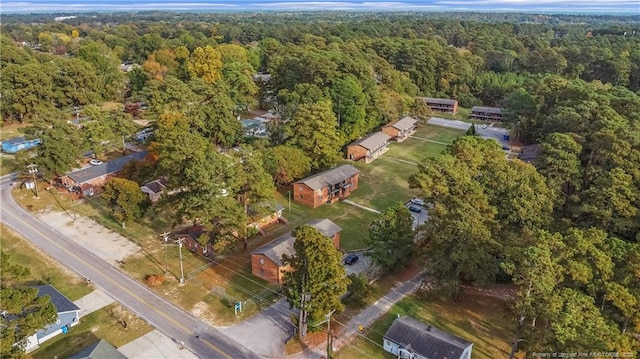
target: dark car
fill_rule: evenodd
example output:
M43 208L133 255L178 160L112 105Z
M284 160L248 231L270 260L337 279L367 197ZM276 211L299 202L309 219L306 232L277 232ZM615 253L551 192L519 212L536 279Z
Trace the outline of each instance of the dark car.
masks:
M417 213L421 213L422 212L422 208L418 206L412 205L411 205L408 207L409 211Z
M347 256L344 261L346 265L351 265L357 262L359 258L358 256L354 254L351 254Z

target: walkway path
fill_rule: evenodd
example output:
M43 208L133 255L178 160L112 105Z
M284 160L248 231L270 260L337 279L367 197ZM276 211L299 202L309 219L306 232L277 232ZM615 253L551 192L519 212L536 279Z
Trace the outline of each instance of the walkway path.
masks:
M433 143L447 146L451 144L449 143L447 143L433 140L420 137L416 136L409 136L412 138L424 141Z
M417 166L418 165L417 163L406 160L399 158L387 156L383 157L381 157L388 160L392 160Z
M381 212L375 209L358 204L349 200L343 200L342 202L348 203L349 204L363 209L374 213L380 214Z
M416 291L424 278L425 274L421 272L409 280L394 288L388 293L359 314L350 320L335 334L337 339L334 340L334 352L345 345L350 344L357 335L361 335L358 329L359 325L368 327L376 320L391 309L392 306L408 295ZM326 356L326 343L294 355L288 356L289 359L318 359Z

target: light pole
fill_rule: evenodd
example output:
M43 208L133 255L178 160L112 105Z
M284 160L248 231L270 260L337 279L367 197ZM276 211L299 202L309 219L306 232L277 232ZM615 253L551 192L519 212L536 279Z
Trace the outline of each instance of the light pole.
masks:
M289 190L288 193L288 202L289 216L291 216L291 190Z
M183 263L182 250L183 241L181 237L178 241L179 247L180 266L181 273L180 284L180 285L184 285L185 283L184 273L183 268Z

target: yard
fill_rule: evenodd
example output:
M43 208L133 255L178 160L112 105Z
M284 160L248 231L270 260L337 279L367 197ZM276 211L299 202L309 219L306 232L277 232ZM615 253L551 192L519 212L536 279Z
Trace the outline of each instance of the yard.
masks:
M382 338L384 334L398 316L409 316L425 322L473 343L472 359L483 359L504 358L508 356L512 337L510 330L511 325L506 304L503 300L475 293L465 295L461 301L455 301L438 298L424 299L416 295L405 298L379 319L370 327L366 328L364 337L358 338L350 345L344 347L335 355L336 359L352 359L366 357L371 358L390 359L395 357L382 349Z
M76 274L65 268L42 252L36 247L19 235L4 225L0 225L0 246L3 252L10 254L10 263L18 264L29 268L30 273L27 279L27 284L32 285L43 283L50 284L66 296L73 301L78 299L89 293L93 290L91 286L84 281Z
M115 303L87 315L81 318L79 324L71 328L67 334L57 336L46 342L37 350L29 355L34 359L66 358L78 352L103 338L116 347L120 347L136 339L153 330L151 326L128 311L116 303Z

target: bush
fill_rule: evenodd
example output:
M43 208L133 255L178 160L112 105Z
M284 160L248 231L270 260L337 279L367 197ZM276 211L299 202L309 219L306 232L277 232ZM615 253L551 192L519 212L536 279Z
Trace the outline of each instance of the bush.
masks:
M359 308L364 307L367 303L372 291L367 279L366 275L361 273L359 274L351 274L348 276L351 282L348 287L349 296L345 299L345 303Z
M156 275L147 275L145 279L146 284L150 287L155 288L159 287L163 284L165 280L164 276Z

